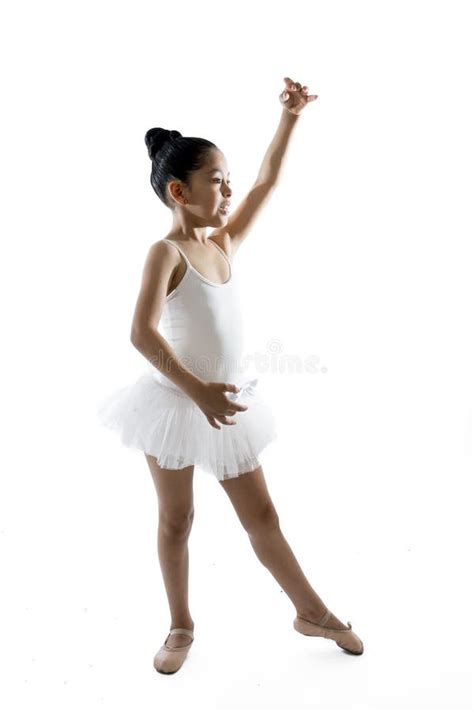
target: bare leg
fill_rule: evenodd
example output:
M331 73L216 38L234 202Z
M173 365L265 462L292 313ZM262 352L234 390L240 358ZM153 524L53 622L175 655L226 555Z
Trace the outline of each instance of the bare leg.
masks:
M154 457L145 454L152 476L158 498L159 520L157 542L159 560L170 609L171 619L170 628L180 627L194 630L194 624L189 610L188 599L188 585L189 561L188 540L192 525L194 511L193 504L193 480L194 466L189 466L180 470L173 470L161 468ZM171 646L179 646L189 643L189 637L183 634L172 634L167 643Z
M230 499L242 524L247 532L252 546L261 563L268 569L292 601L297 614L315 623L321 619L326 609L326 605L312 587L301 568L280 528L278 516L268 491L261 466L251 472L220 482ZM348 627L333 615L325 625L337 628L345 629Z

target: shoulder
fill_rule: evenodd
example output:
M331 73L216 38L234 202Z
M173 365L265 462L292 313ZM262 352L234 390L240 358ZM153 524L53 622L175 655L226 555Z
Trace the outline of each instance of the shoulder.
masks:
M163 239L160 239L149 246L146 262L153 267L155 267L160 264L163 264L168 267L171 266L174 270L180 264L181 258L178 249Z
M212 239L227 255L231 260L233 256L232 243L231 238L228 232L224 230L217 230L209 234L208 239Z
M154 256L158 258L162 258L168 256L173 256L178 254L178 249L171 244L172 240L168 238L163 238L158 240L149 247L149 255Z

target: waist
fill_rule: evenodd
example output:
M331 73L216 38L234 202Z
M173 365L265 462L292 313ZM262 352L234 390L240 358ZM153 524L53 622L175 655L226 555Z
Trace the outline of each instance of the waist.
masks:
M232 398L240 397L243 392L253 393L259 379L252 374L244 373L240 373L236 371L229 371L214 375L207 373L198 376L208 382L224 382L234 384L242 390L237 394L232 394ZM151 378L163 386L182 394L186 395L182 389L172 381L163 373L155 368L150 372Z

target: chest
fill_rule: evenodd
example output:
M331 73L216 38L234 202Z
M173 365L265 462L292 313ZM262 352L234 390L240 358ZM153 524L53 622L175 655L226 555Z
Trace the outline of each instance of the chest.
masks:
M230 271L229 265L226 259L214 245L209 245L206 249L194 250L186 250L186 255L193 269L200 275L206 279L217 284L223 284L228 280ZM176 267L172 275L168 286L167 295L177 288L184 276L188 267L186 262L182 255L178 254L179 263ZM212 239L226 254L230 258L229 251L225 249L224 242L212 236Z

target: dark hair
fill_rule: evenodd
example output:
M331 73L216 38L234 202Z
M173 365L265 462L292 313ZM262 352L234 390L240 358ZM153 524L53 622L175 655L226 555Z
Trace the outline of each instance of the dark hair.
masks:
M191 137L184 137L179 131L160 128L152 128L147 131L144 139L148 149L148 154L152 162L150 181L155 192L165 205L171 209L175 210L175 204L168 194L167 187L168 182L172 180L179 180L188 185L190 173L201 168L205 165L208 154L211 149L218 149L215 144L203 138Z

